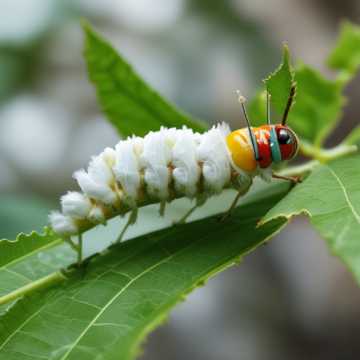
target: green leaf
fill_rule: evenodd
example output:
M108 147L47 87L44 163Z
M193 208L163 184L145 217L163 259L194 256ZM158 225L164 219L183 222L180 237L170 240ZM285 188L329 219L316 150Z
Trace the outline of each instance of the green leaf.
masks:
M272 104L277 116L282 116L287 103L291 87L296 81L296 99L290 111L288 123L297 133L301 139L320 147L324 141L337 124L340 117L344 99L342 95L343 86L341 82L328 80L323 77L319 72L305 65L300 65L294 72L290 64L288 47L285 45L284 50L283 60L279 68L265 80L267 90L271 95L271 104ZM254 97L249 106L249 113L251 120L254 125L260 125L265 123L266 115L266 93L260 92ZM280 121L279 117L276 121Z
M284 226L285 220L276 220L256 230L256 225L259 219L287 192L288 186L282 183L272 186L248 199L248 203L236 209L234 216L226 223L220 223L215 217L160 231L150 236L143 236L126 242L95 258L87 267L70 275L70 280L55 289L25 298L17 302L0 320L0 359L12 360L29 358L36 359L50 358L54 360L83 359L133 359L139 351L139 345L147 334L164 320L172 307L197 286L201 285L212 276L238 261L243 256L265 241Z
M329 134L337 124L341 114L342 107L344 103L344 99L342 95L342 87L340 83L326 79L317 71L305 65L301 65L296 71L295 77L297 85L297 90L296 101L289 115L289 124L298 134L302 139L319 146L321 145Z
M353 24L349 22L344 22L341 27L341 31L336 46L331 53L327 61L329 66L334 69L340 71L340 79L346 81L350 79L354 75L358 69L360 65L360 26Z
M281 116L284 112L290 94L290 90L294 83L294 74L290 64L290 56L288 47L284 44L282 62L279 67L264 80L267 90L271 96L271 104L276 113L277 117ZM265 91L260 91L251 100L248 107L248 112L251 123L254 126L260 126L265 124L267 119L266 106L267 97ZM275 121L279 122L280 118Z
M283 59L281 64L277 70L264 80L267 90L271 96L271 102L277 114L281 116L284 112L290 94L290 90L294 83L294 78L293 71L290 64L290 56L288 47L284 44L283 53Z
M66 245L61 246L62 240L47 227L42 234L35 232L28 234L20 233L15 240L10 240L4 239L0 240L0 297L20 287L28 284L56 270L65 265L69 265L74 259L73 251Z
M88 24L84 23L83 26L85 34L85 49L84 53L90 79L96 87L98 99L103 109L109 120L119 132L123 136L135 134L141 136L152 130L159 130L160 126L175 127L181 127L185 125L199 132L206 130L206 125L199 121L194 120L187 115L181 112L163 98L144 81L110 44L92 29Z
M360 168L360 155L337 160L327 164L318 166L304 182L296 187L273 208L268 212L262 222L266 222L281 217L288 218L303 213L308 215L312 224L327 242L332 252L343 260L354 275L358 283L360 282L360 172L356 170Z
M44 228L44 233L42 234L35 232L28 234L21 233L17 236L15 240L1 239L0 242L0 268L14 262L21 261L27 256L32 253L41 251L46 248L59 244L63 241L49 228Z

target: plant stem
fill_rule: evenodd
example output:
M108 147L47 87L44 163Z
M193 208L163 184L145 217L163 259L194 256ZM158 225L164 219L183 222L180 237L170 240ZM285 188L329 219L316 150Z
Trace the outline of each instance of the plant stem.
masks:
M302 140L301 146L301 150L304 155L313 158L317 160L321 163L324 163L344 156L353 153L357 151L358 149L356 145L352 145L340 144L334 148L328 149L323 149Z
M293 176L305 174L313 170L316 166L320 164L320 162L316 160L313 160L306 163L300 165L287 167L283 170L278 172L279 175L286 176Z
M79 251L79 246L72 241L70 237L64 237L63 239L66 243L70 245L70 246L74 251L78 253Z
M291 176L304 174L312 171L315 167L321 163L325 163L329 161L334 160L353 153L357 151L358 149L356 145L351 145L341 144L331 149L322 149L312 145L306 142L302 142L301 149L304 155L311 157L315 159L303 164L296 166L292 166L285 169L279 172L280 175L287 176Z
M67 279L67 278L62 271L57 271L44 277L34 281L5 295L0 298L0 305L8 303L20 297L25 295L29 295L38 290L54 285Z

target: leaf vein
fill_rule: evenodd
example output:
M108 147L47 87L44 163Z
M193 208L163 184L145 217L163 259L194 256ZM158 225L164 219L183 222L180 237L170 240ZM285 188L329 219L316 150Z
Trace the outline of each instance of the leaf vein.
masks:
M349 207L357 222L360 224L360 216L356 211L353 205L350 200L349 196L345 187L341 180L335 172L334 170L329 167L328 168L329 170L333 176L337 181L339 185L342 190L346 201Z
M144 271L140 273L125 285L119 292L115 294L103 308L99 312L82 332L66 353L64 355L61 359L62 360L66 359L67 357L72 351L75 347L80 341L90 328L94 325L96 321L106 310L128 287L138 279L140 278L162 264L163 263L167 261L172 257L175 256L175 253L170 256L156 263L155 264Z
M6 344L10 341L12 337L23 329L25 325L40 313L46 305L46 303L39 308L39 309L23 322L20 326L16 328L16 330L9 335L1 345L0 347L0 351L4 348Z

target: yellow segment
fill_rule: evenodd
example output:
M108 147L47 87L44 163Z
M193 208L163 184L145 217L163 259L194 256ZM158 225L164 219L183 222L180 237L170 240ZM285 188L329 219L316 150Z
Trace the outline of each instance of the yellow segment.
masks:
M232 132L228 135L226 140L228 148L231 154L234 164L244 171L251 172L255 170L257 166L253 150L247 128L243 128Z

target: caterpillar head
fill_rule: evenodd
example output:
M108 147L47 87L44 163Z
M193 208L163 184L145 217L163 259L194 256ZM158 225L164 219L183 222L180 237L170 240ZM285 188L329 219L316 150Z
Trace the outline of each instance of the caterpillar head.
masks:
M276 137L280 150L281 156L281 160L289 160L293 159L296 155L298 151L299 143L298 138L294 131L285 125L280 124L275 126Z
M251 127L244 104L246 100L243 96L239 95L238 99L242 107L247 124L247 128L240 129L233 132L227 137L227 145L232 157L233 162L235 166L243 170L250 172L254 171L258 166L261 168L267 168L273 163L277 163L294 158L297 154L299 141L294 131L289 128L286 124L287 119L295 94L295 85L293 85L290 90L289 98L285 108L282 123L273 125L270 121L270 95L267 94L267 124L256 128Z

